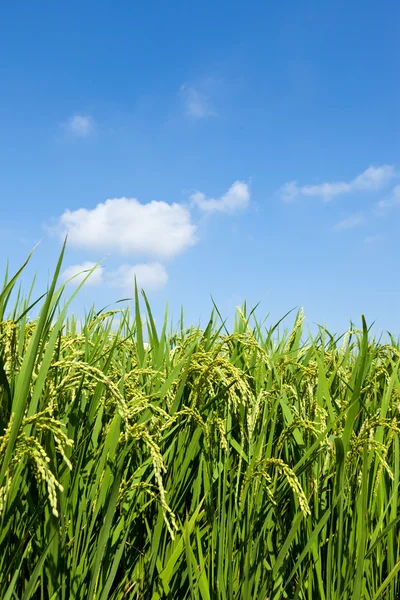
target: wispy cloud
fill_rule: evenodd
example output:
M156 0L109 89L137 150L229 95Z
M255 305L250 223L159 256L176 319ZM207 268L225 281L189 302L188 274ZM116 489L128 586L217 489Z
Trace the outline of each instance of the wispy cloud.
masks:
M376 190L381 188L393 178L397 174L393 165L383 165L378 167L371 166L362 173L349 181L341 181L325 182L314 185L307 185L299 186L296 181L287 182L281 187L280 192L281 199L286 202L291 202L301 197L319 197L324 201L328 201L336 197L347 193L361 191Z
M74 114L64 125L66 130L71 134L77 137L86 137L93 133L94 129L94 122L92 117L86 115Z
M209 198L203 193L199 191L196 192L190 196L190 201L197 206L203 211L207 213L221 212L230 213L245 209L249 205L250 199L250 192L248 184L242 181L235 181L225 194L218 198Z
M391 208L395 206L399 206L400 204L400 184L394 187L390 195L385 199L377 203L377 208L383 210L381 209L386 209Z
M181 96L183 101L185 114L190 117L196 119L202 119L208 117L216 116L216 112L208 95L196 87L187 84L183 84L180 89Z
M87 276L89 271L93 269L97 263L89 261L85 261L80 264L72 265L66 268L63 272L61 276L63 281L67 281L73 278L69 283L73 285L79 285ZM103 281L103 268L99 265L90 275L84 285L96 286L100 285Z
M364 238L364 242L368 244L374 244L385 239L385 236L382 234L378 234L374 235L367 236Z
M355 214L348 217L335 224L333 227L333 231L340 231L345 230L352 229L361 225L365 223L366 219L363 214L359 213L360 214Z
M110 199L92 209L81 208L73 211L66 210L59 219L57 229L63 238L67 233L70 246L105 252L113 252L124 255L141 255L164 260L171 259L196 243L196 227L191 221L191 215L188 209L177 203L169 204L162 201L154 201L143 204L136 198L122 198Z

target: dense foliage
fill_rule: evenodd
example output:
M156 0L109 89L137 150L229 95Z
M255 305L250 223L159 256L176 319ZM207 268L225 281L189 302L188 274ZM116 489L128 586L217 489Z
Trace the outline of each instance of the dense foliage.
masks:
M56 288L61 258L51 285L42 299L39 317L30 323L31 300L18 297L12 310L9 303L19 275L5 282L0 298L0 595L1 599L170 599L315 600L400 599L400 539L399 456L400 413L399 344L393 337L387 345L372 338L364 321L337 339L321 328L314 338L304 333L302 312L298 312L292 331L280 332L281 325L267 328L243 307L230 334L215 310L206 329L184 329L183 323L168 333L167 321L157 330L144 294L145 322L140 316L137 290L133 311L89 313L81 328L68 314L68 303L62 304L64 287Z

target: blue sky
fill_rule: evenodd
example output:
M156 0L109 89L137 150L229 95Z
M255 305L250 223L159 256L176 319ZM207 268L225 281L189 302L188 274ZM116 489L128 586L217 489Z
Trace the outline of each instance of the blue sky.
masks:
M70 234L63 277L102 259L104 267L95 273L73 307L79 313L93 302L99 307L131 294L134 274L147 291L156 315L160 319L167 301L174 316L183 305L189 323L205 319L211 309L211 294L226 317L245 299L251 305L261 301L259 315L271 314L271 323L293 307L303 307L310 323L322 323L339 332L363 313L381 329L400 331L398 260L398 238L400 230L399 86L398 4L393 0L380 5L372 1L334 2L208 2L70 2L66 3L32 2L9 3L2 8L0 46L1 55L0 168L1 194L0 249L4 266L7 258L15 269L37 241L42 241L25 276L26 286L36 270L38 291L45 287L59 251L63 234Z

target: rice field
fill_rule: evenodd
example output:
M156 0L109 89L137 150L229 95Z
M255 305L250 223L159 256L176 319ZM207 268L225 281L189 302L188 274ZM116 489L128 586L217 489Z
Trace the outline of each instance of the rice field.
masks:
M0 297L0 594L2 600L136 599L201 600L398 600L400 596L400 442L400 342L391 336L387 344L372 337L364 318L339 337L321 328L313 337L306 331L301 310L288 330L261 322L244 306L238 310L232 332L226 329L216 307L205 329L184 327L183 320L171 331L168 317L156 328L147 298L136 289L132 310L88 313L81 328L69 312L69 299L63 286L57 284L62 254L46 294L38 300L18 293L20 273L6 277ZM27 314L39 308L38 317L31 322Z

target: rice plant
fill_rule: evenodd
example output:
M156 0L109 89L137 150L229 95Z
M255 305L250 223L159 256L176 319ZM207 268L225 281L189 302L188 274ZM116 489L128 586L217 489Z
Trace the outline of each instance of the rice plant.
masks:
M89 312L81 328L69 312L64 286L57 287L63 252L46 294L34 301L31 291L26 298L16 289L21 270L13 277L6 276L0 299L0 597L4 600L132 599L259 600L398 600L400 596L400 443L400 344L391 336L389 344L373 339L364 320L337 338L321 328L315 336L306 334L301 310L290 332L280 333L279 324L267 328L244 306L238 310L233 331L228 331L215 308L205 329L185 327L183 321L170 333L167 313L161 327L156 327L147 298L136 289L133 310ZM39 316L31 322L27 314L40 305Z

